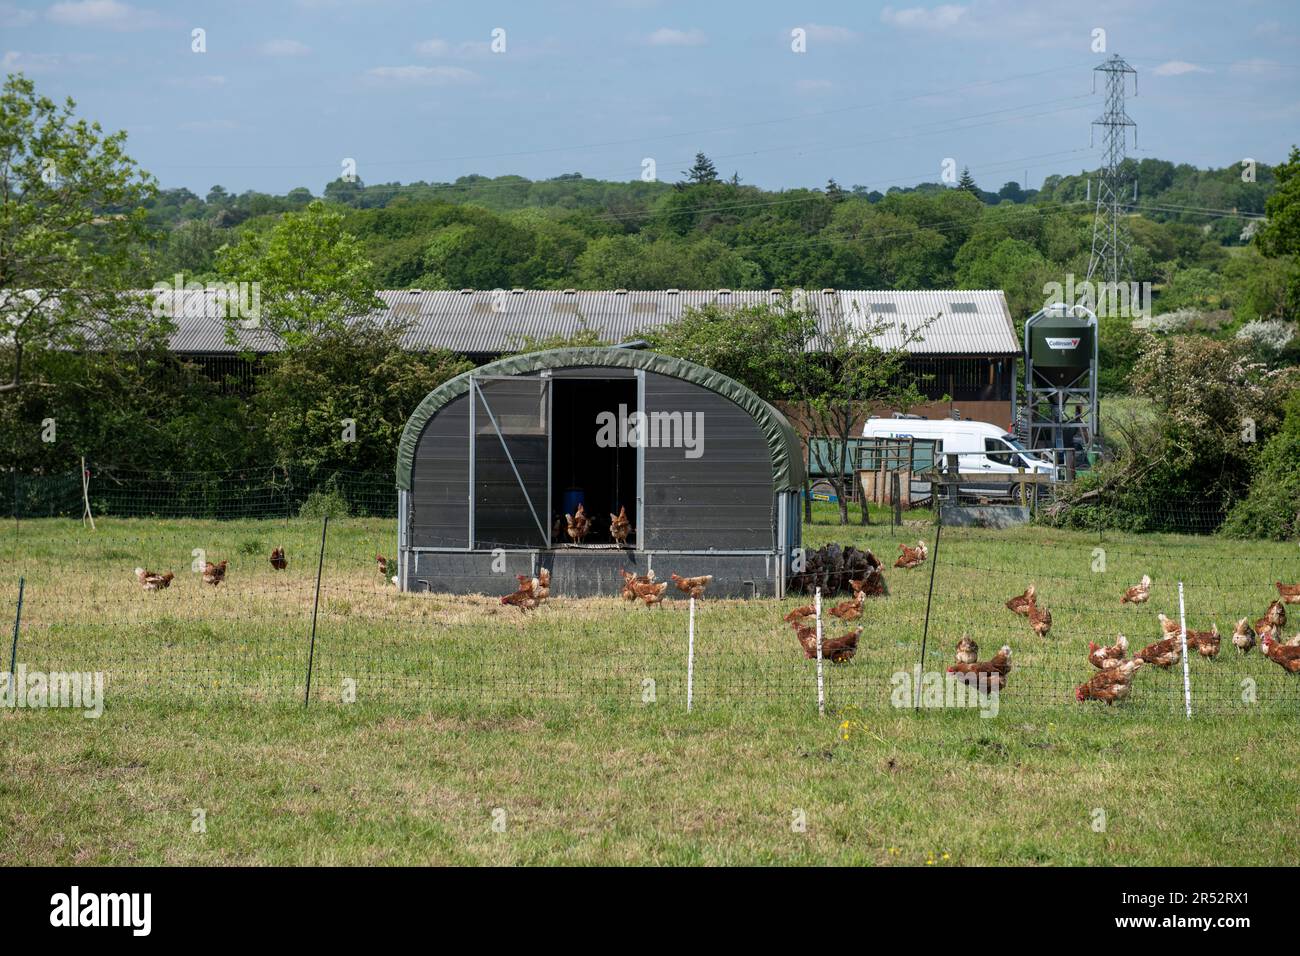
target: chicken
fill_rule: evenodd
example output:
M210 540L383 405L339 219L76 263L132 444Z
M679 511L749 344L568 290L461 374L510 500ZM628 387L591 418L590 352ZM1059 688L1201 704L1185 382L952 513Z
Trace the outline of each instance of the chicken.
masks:
M621 570L620 573L624 582L621 593L624 600L634 600L637 596L633 585L652 583L655 579L655 573L652 568L644 575L635 575L625 570Z
M1261 650L1267 658L1285 669L1288 673L1295 674L1300 673L1300 647L1293 647L1281 645L1270 635L1265 635L1261 641Z
M815 616L816 610L814 604L808 604L793 609L784 616L784 620L789 623L793 623L803 618Z
M540 601L544 601L550 597L551 571L546 568L540 568L537 576L532 580L534 596Z
M515 575L519 584L519 589L515 594L522 594L526 592L532 596L536 602L534 608L550 597L550 584L551 578L550 571L545 568L540 568L536 577L532 577L525 575Z
M1040 638L1046 637L1050 631L1052 624L1052 616L1050 610L1044 607L1040 609L1037 604L1035 596L1030 602L1028 610L1029 621L1032 629Z
M865 602L866 593L859 591L855 598L838 603L828 611L830 615L846 622L858 619L861 615Z
M161 574L149 571L143 568L137 567L134 572L143 591L156 591L168 588L175 575L171 571Z
M1130 694L1132 676L1146 661L1139 656L1123 662L1112 668L1099 671L1088 681L1075 688L1075 699L1080 702L1091 700L1105 701L1109 705L1126 698Z
M523 613L537 608L541 602L534 596L531 581L526 586L522 586L514 592L501 597L500 602L503 606L515 606Z
M670 577L679 591L697 599L702 598L706 589L713 579L713 575L707 575L691 577L683 577L671 572Z
M1193 648L1203 657L1212 659L1218 656L1221 643L1221 637L1217 629L1217 624L1212 623L1211 631L1187 631L1187 645L1190 652Z
M1128 649L1127 637L1121 633L1118 637L1116 643L1108 647L1090 641L1088 659L1093 666L1101 670L1109 670L1119 665L1127 655Z
M591 521L585 513L584 506L581 502L577 506L576 513L572 515L565 513L567 535L575 544L582 544L586 536L591 532Z
M852 659L856 652L858 641L863 629L860 627L837 638L830 638L823 634L822 643L822 658L836 663L844 663ZM816 632L815 626L800 626L797 622L794 626L799 641L807 659L815 659L817 655Z
M1036 594L1036 588L1032 583L1020 596L1014 597L1005 602L1005 606L1010 610L1019 615L1028 616L1030 604L1034 601Z
M1247 654L1256 644L1257 634L1247 618L1242 618L1237 623L1231 638L1232 642L1240 654Z
M950 665L947 669L948 673L960 674L983 673L997 673L1006 678L1011 668L1011 648L1004 644L996 654L986 662L960 663Z
M1145 603L1149 600L1151 580L1149 576L1143 575L1140 584L1127 588L1121 599L1121 604L1127 603L1140 604Z
M1005 687L1011 667L1011 648L1005 644L994 657L985 662L964 663L959 661L946 669L952 679L960 681L983 692L999 691Z
M636 597L640 598L648 607L652 607L662 602L664 594L668 587L668 582L657 583L651 582L633 583L632 588Z
M383 577L388 577L388 559L381 554L377 553L376 556L376 561L379 574Z
M1275 586L1283 603L1288 604L1300 604L1300 583L1288 585L1276 580Z
M218 563L206 562L202 576L203 581L215 587L219 585L224 581L228 562L226 559Z
M977 643L966 635L963 635L956 646L956 654L955 659L957 664L975 664L978 660L978 647Z
M912 548L904 544L900 544L901 555L894 564L894 568L910 568L917 567L925 561L928 555L928 550L924 541L918 541L917 547Z
M287 559L283 547L273 548L270 557L270 563L274 570L282 571L287 569Z
M863 594L869 597L883 596L888 594L888 588L880 568L872 567L862 579L851 579L849 583L852 590L855 594Z
M1282 631L1286 624L1287 617L1283 601L1275 600L1270 603L1265 615L1254 623L1254 628L1261 638L1266 631L1276 640L1281 640Z
M1134 656L1133 660L1140 660L1166 669L1180 661L1181 657L1181 638L1169 637L1145 647L1140 653Z
M632 530L630 522L626 514L625 507L620 506L619 513L610 515L610 534L613 541L622 546L626 546L627 540Z

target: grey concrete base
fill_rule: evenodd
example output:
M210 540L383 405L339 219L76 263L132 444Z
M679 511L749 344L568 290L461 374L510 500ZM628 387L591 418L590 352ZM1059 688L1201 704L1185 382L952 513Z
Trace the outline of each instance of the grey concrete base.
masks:
M515 590L517 574L533 575L542 566L552 571L551 589L554 596L618 596L623 585L622 569L641 575L653 568L659 581L668 581L672 571L686 577L711 574L715 577L706 594L716 598L776 597L778 561L776 554L687 554L679 552L644 552L613 550L559 549L503 552L498 556L489 551L461 552L411 551L407 556L406 590L414 592L503 595ZM685 598L670 582L666 599Z
M948 526L965 527L1005 528L1028 523L1031 519L1031 511L1028 507L1016 505L955 505L944 502L941 506L941 519L943 524Z

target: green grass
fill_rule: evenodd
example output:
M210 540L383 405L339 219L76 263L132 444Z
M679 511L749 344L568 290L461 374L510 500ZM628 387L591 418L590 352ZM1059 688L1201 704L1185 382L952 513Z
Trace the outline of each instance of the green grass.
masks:
M984 657L1007 642L1015 665L994 717L974 709L903 711L890 706L891 677L918 662L931 566L888 572L891 596L868 604L858 659L824 669L829 714L817 717L815 664L804 660L779 613L807 599L703 602L698 610L693 714L684 712L687 610L679 601L653 611L611 598L555 600L527 617L487 596L400 595L374 570L374 552L393 553L391 521L332 520L318 620L311 708L302 707L320 528L315 521L212 522L103 520L94 534L72 521L27 522L0 541L6 571L0 613L12 620L15 577L28 579L19 661L31 669L105 671L107 707L98 721L60 710L0 710L0 848L18 863L521 863L1262 864L1296 859L1300 776L1293 754L1300 683L1257 654L1190 661L1195 719L1182 718L1182 670L1140 672L1130 701L1114 708L1074 703L1070 688L1090 675L1085 643L1125 631L1135 649L1159 637L1156 611L1177 615L1176 580L1184 580L1189 627L1262 615L1276 579L1300 578L1296 545L1158 536L1099 541L1092 535L1033 527L1004 532L943 529L924 666L940 672L962 632L978 639ZM899 544L935 535L927 516L908 512L905 527L833 525L834 509L819 505L804 541L867 544L891 565ZM1033 580L1054 616L1054 632L1040 640L1001 604ZM231 562L227 583L212 590L189 569L194 548ZM137 564L178 573L168 592L142 594L130 572ZM1156 581L1149 606L1120 607L1118 594L1146 572ZM291 568L278 575L252 544L286 547ZM206 810L207 834L191 832L192 811ZM496 808L504 811L505 833L491 828ZM339 702L351 680L359 702ZM802 833L790 826L800 809L808 822Z

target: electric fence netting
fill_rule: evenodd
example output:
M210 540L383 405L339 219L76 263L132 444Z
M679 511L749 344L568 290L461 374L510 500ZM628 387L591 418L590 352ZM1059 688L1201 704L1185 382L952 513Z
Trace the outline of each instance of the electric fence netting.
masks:
M1217 655L1191 648L1185 685L1182 665L1141 667L1114 712L1183 714L1189 687L1193 715L1300 712L1300 680L1254 647L1243 653L1231 640L1239 620L1254 626L1300 571L1296 545L1177 534L1139 534L1034 526L997 529L935 526L930 520L845 527L819 521L805 526L805 547L846 539L879 555L888 592L853 605L851 595L822 580L782 600L698 598L694 607L672 584L658 606L617 594L576 600L552 580L553 597L525 612L500 600L538 567L534 555L513 553L485 594L402 593L394 586L397 497L388 474L347 473L313 476L305 468L194 475L152 475L93 468L90 475L19 477L10 487L13 522L0 543L0 614L15 622L20 578L25 592L13 669L30 674L103 673L106 699L190 699L330 705L358 702L463 709L525 709L550 700L606 708L668 707L717 708L778 708L835 713L979 706L989 717L1045 708L1105 707L1076 700L1075 688L1098 672L1088 659L1089 642L1110 647L1124 634L1130 657L1166 637L1159 614L1178 624L1181 581L1189 632L1219 631ZM963 636L977 643L979 662L1010 646L1012 667L995 697L964 689L946 673ZM802 645L785 615L815 601L815 584L822 584L823 661ZM1004 603L1030 587L1053 620L1043 637ZM930 548L927 560L912 568L892 568L901 546L920 540ZM659 569L660 578L710 574L708 554L688 566ZM1300 632L1300 605L1278 605L1294 617L1276 630L1281 642ZM1151 581L1149 600L1135 605L1120 598L1146 575ZM860 628L851 659L835 649Z

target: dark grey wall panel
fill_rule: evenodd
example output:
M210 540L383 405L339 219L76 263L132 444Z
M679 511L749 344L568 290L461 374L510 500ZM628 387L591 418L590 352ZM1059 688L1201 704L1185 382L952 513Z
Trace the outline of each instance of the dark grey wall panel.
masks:
M468 547L469 495L469 396L463 396L451 402L430 420L421 437L416 452L413 473L411 544L416 547Z
M543 534L549 515L547 500L548 483L547 382L537 377L524 377L480 380L475 411L475 548L537 547L549 544L549 534Z
M706 596L716 598L775 597L777 560L774 555L676 555L669 553L651 554L616 551L573 550L541 552L540 565L551 568L553 597L618 597L622 587L621 569L642 574L652 566L659 580L669 582L665 600L686 600L668 578L674 571L687 576L711 573L715 576ZM489 552L450 553L446 552L413 553L409 561L407 587L412 592L506 594L517 588L516 574L532 574L534 551L507 552L505 570L493 571L494 556ZM560 608L549 608L538 613L553 614ZM656 613L654 609L636 608L637 612Z
M686 449L679 447L646 447L645 454L643 533L646 547L673 549L773 549L775 540L775 517L771 457L766 440L748 413L724 397L696 385L654 373L645 374L645 411L649 416L657 412L700 414L703 427L700 457L686 458Z

